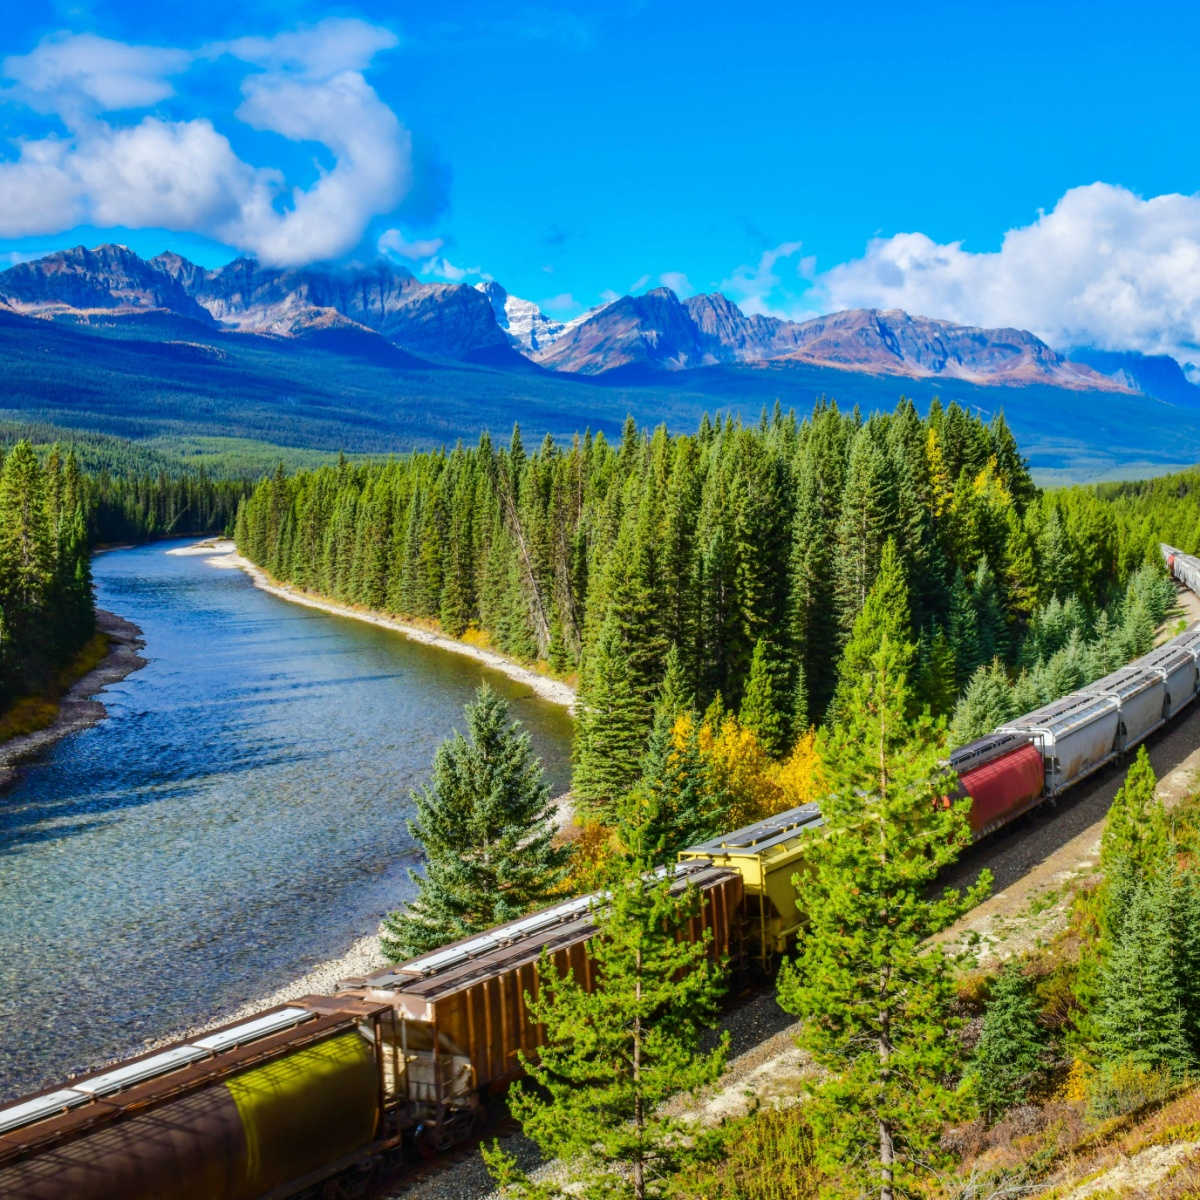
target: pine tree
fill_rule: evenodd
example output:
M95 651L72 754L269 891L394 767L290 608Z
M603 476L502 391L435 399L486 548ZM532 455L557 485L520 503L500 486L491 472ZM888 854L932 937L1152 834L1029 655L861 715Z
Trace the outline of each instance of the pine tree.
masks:
M615 814L617 803L639 778L646 726L644 698L635 691L626 654L615 620L608 618L601 631L592 662L586 664L588 683L578 714L574 751L573 790L582 810L595 818L611 820Z
M949 716L954 710L958 696L954 655L944 628L937 626L931 631L924 631L918 642L914 672L914 690L919 703L928 706L932 715L936 717Z
M465 709L468 737L456 733L440 746L435 756L432 784L412 796L418 814L409 829L425 850L425 874L412 873L419 894L407 907L387 915L381 928L381 947L395 962L518 916L547 899L565 876L568 851L552 844L557 830L549 786L544 780L540 761L533 755L529 734L511 719L507 703L484 683Z
M1117 862L1128 861L1136 875L1143 876L1152 873L1167 861L1170 849L1170 836L1164 807L1156 795L1157 779L1144 744L1139 747L1136 757L1110 806L1101 840L1100 865L1102 871L1109 872Z
M810 1108L818 1157L848 1196L876 1188L881 1200L891 1200L944 1158L940 1133L962 1104L948 1080L956 1064L953 969L940 947L926 945L926 939L976 902L988 884L986 878L965 897L949 891L933 897L929 885L970 839L965 802L946 808L934 801L952 791L939 766L939 731L928 718L907 721L912 699L905 670L906 648L885 634L846 701L841 722L830 735L823 756L830 773L829 799L822 806L827 825L808 859L803 905L809 925L796 958L780 975L779 1003L802 1020L798 1042L830 1076L815 1088Z
M949 732L952 745L962 746L983 736L1017 715L1012 702L1012 690L1005 671L998 659L980 667L972 677L961 699L955 709Z
M1032 1078L1039 1067L1046 1039L1030 989L1019 967L1011 962L1002 969L993 986L969 1072L981 1109L988 1120L993 1120L1009 1107L1027 1098Z
M754 733L769 755L778 758L787 747L790 722L787 714L788 704L780 671L769 652L766 639L758 638L751 661L748 680L739 714L739 721Z
M1137 884L1118 935L1101 968L1095 1022L1096 1045L1103 1065L1110 1067L1128 1060L1141 1067L1165 1067L1178 1076L1192 1063L1193 1057L1186 1035L1186 1018L1177 976L1171 914L1174 871L1166 870Z
M851 452L836 536L836 590L839 618L842 630L850 631L879 570L880 560L893 518L894 503L889 482L886 458L874 441L870 424L866 425L856 435Z
M878 574L855 621L839 662L837 687L827 718L832 723L839 721L861 681L870 671L870 665L884 639L888 639L906 677L914 666L915 646L911 638L910 615L907 585L895 543L890 538L883 547ZM916 697L910 693L909 699L915 712Z
M520 1056L535 1086L521 1086L510 1094L510 1108L544 1156L562 1160L568 1177L564 1183L531 1181L496 1143L483 1154L492 1177L513 1200L610 1200L621 1195L640 1200L666 1195L671 1177L688 1164L715 1154L719 1135L663 1113L662 1103L679 1092L689 1093L714 1081L722 1070L729 1042L726 1033L711 1050L702 1049L703 1039L714 1024L723 983L721 969L710 960L708 940L693 942L679 937L679 930L698 913L699 897L692 891L671 895L672 876L647 884L641 872L650 864L633 859L611 887L611 902L597 917L597 931L588 946L596 988L590 992L575 974L556 978L549 959L541 960L539 993L528 997L530 1019L545 1027L545 1041L535 1057Z
M977 614L973 596L960 569L955 575L950 593L950 608L948 618L947 633L954 656L957 688L960 692L984 661L980 645Z
M642 856L656 863L669 862L679 850L714 835L724 811L723 796L701 754L699 744L699 723L691 707L692 698L683 677L682 657L673 645L667 656L667 669L655 708L654 721L645 751L643 774L628 795L616 804L615 812L623 838L636 830Z

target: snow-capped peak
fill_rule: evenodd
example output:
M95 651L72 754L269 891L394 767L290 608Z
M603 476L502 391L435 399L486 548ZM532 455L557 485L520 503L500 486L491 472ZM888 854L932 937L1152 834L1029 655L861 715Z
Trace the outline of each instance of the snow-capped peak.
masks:
M550 345L574 324L557 321L544 314L535 303L509 295L501 285L492 280L474 285L490 300L498 324L504 330L513 346L523 354L532 354Z

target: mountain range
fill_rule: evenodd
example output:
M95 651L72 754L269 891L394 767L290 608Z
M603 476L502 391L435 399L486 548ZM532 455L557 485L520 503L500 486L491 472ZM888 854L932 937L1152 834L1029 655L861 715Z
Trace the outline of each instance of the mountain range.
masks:
M244 257L210 270L169 251L147 260L122 245L67 249L0 271L0 386L11 396L0 407L64 418L61 389L50 378L70 378L111 425L122 407L116 396L96 398L111 383L125 397L128 420L144 420L149 388L165 395L199 372L190 388L214 389L226 398L228 427L238 427L250 396L274 396L278 414L296 410L298 389L320 392L321 430L314 434L307 414L291 435L313 445L334 441L339 420L358 435L365 420L389 447L447 436L472 435L492 421L554 413L554 432L615 426L624 414L612 410L617 397L642 420L679 418L688 425L703 409L756 409L775 400L801 407L819 394L881 408L905 391L919 400L940 393L986 411L1006 410L1015 429L1028 417L1049 459L1092 466L1158 461L1171 447L1171 465L1200 456L1200 439L1178 438L1181 412L1200 410L1200 392L1172 359L1078 347L1064 354L1020 329L981 329L893 310L850 310L799 322L745 312L719 292L681 299L665 286L619 298L569 321L558 321L497 284L426 283L387 260L364 266L270 269ZM58 353L75 366L48 374L41 388L30 372ZM1098 445L1097 404L1112 416L1114 441ZM175 426L189 417L164 400ZM204 427L223 432L215 409ZM137 383L114 383L132 371Z
M80 245L0 272L0 303L24 315L77 319L98 311L113 314L161 311L238 332L290 337L341 330L378 335L404 351L423 358L517 366L514 353L544 368L570 374L599 375L630 368L678 371L718 365L792 361L847 370L913 377L939 376L979 383L1040 383L1095 390L1139 390L1126 375L1103 371L1063 357L1030 333L1014 329L984 330L894 311L852 310L803 322L745 313L722 294L697 295L682 301L669 288L657 287L639 296L624 296L571 322L554 322L531 303L511 296L498 284L466 285L422 282L400 267L382 260L367 267L272 269L242 257L216 270L205 269L170 251L146 261L124 246L109 244L90 251Z

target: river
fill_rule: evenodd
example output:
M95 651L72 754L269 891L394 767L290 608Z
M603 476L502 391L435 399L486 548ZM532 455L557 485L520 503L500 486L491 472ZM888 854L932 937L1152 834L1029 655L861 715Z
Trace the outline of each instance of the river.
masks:
M463 657L410 641L399 634L288 603L256 589L242 571L213 569L201 557L166 554L181 541L105 553L93 560L97 603L142 627L148 665L100 694L109 718L49 749L0 800L0 1100L129 1050L179 1027L214 1016L296 977L316 963L337 956L413 890L407 872L420 858L405 822L413 814L408 792L428 779L434 750L454 727L463 728L462 708L483 677L512 702L513 713L527 726L556 793L567 787L571 720L563 710L530 695L528 688Z

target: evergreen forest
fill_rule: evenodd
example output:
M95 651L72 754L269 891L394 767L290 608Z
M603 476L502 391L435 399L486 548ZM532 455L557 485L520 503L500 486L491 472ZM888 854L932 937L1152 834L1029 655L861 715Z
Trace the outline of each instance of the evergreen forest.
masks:
M820 402L805 420L778 410L751 426L706 418L693 435L641 430L629 419L617 445L598 433L527 450L518 427L506 446L484 435L477 446L273 476L262 481L239 511L235 533L240 550L280 580L346 602L429 623L579 681L575 795L584 812L609 821L640 775L670 654L675 656L675 688L712 731L733 716L777 759L808 729L836 715L838 685L857 620L892 541L910 636L916 647L916 703L947 719L976 685L958 731L975 737L982 721L1006 718L1014 704L1035 707L1050 688L1069 690L1143 648L1171 599L1158 564L1156 515L1135 487L1038 492L1003 416L986 422L956 406L933 403L926 417L904 400L892 414L863 415Z
M45 693L59 672L70 665L92 636L95 627L89 555L96 545L180 534L220 532L232 526L238 503L250 488L245 481L214 479L201 471L146 470L146 459L132 447L96 474L85 473L74 448L55 444L36 448L25 438L0 451L0 715L15 699Z

